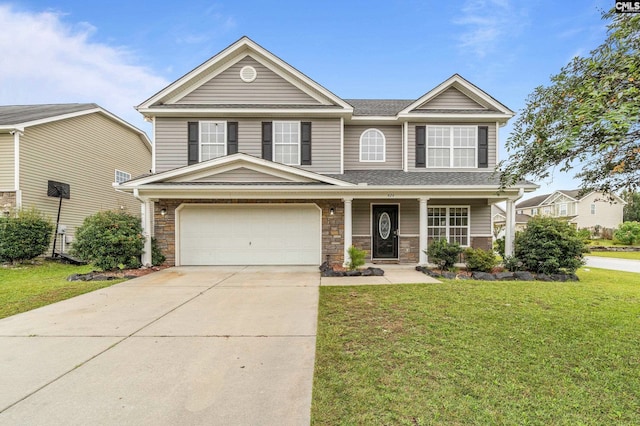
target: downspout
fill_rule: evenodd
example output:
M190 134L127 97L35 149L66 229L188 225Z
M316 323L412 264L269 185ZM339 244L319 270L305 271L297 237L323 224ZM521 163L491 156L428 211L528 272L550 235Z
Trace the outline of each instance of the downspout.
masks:
M138 187L133 189L133 196L142 203L141 208L142 223L144 239L144 248L141 260L142 264L147 267L152 266L152 252L151 237L152 233L151 226L151 217L153 213L153 202L147 197L140 196ZM123 192L121 191L116 188L116 191Z
M23 130L19 129L16 129L10 132L14 137L14 187L16 203L15 207L18 211L22 206L22 200L20 186L20 136L23 134Z

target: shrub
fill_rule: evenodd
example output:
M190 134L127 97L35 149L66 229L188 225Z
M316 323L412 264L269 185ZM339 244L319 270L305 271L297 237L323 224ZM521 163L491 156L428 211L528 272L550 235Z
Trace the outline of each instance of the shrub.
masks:
M591 240L591 231L587 228L582 228L584 229L579 229L577 232L578 237L582 239L582 240L585 244L589 244Z
M157 244L157 240L154 238L151 239L152 261L152 265L155 266L161 265L165 262L166 258Z
M494 243L494 250L503 258L505 258L505 237L501 237L501 238L496 239Z
M493 268L497 265L497 259L493 251L485 250L479 248L477 249L469 248L464 251L465 256L466 264L468 270L472 271L491 272Z
M0 260L14 262L32 259L44 253L49 247L54 226L51 223L43 214L35 209L19 211L15 216L0 218Z
M141 266L140 258L143 250L144 242L140 219L125 212L103 211L86 218L81 226L76 230L76 240L72 247L72 253L86 261L94 263L96 267L106 270L112 270L118 268L136 268Z
M458 243L450 243L443 239L432 242L428 247L427 252L430 262L437 264L444 270L448 270L454 266L463 250Z
M631 245L635 244L640 242L640 222L631 221L622 223L619 227L613 234L614 242L618 242L622 244Z
M366 252L352 245L348 248L349 261L347 265L349 270L355 270L364 265L365 264Z
M524 231L516 234L515 243L515 257L522 261L524 269L533 272L550 274L566 272L573 273L584 263L582 256L585 245L575 229L565 221L548 217L534 217L528 222L527 227Z
M506 256L503 261L503 264L504 268L511 272L515 272L521 270L523 266L523 262L514 256Z

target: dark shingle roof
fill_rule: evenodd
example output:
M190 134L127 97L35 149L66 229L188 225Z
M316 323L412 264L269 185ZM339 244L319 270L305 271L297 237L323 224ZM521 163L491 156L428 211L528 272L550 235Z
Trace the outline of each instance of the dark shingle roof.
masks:
M0 125L12 125L49 118L71 113L98 108L98 105L91 103L75 103L71 104L53 104L31 105L18 105L0 106Z
M337 105L305 104L157 104L152 106L154 108L167 109L197 109L204 108L237 109L318 109L342 109L342 107Z
M345 101L354 107L354 116L394 116L399 112L415 101L416 100L396 100L374 99L345 99Z
M481 186L492 185L499 186L499 176L492 172L464 172L442 171L418 172L405 172L401 170L354 170L348 171L341 175L327 175L333 178L356 184L361 183L366 183L369 185L393 185L440 186ZM529 182L520 182L523 184L529 184Z
M548 194L544 194L530 198L521 202L516 205L516 208L522 208L535 207L541 205L543 201L547 198L553 194L548 192ZM580 195L581 190L556 190L559 192L577 200L580 200L585 194Z

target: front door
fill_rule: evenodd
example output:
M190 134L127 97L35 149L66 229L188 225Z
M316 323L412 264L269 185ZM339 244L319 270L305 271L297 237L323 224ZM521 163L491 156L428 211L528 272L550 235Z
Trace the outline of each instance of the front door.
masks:
M372 242L373 248L372 259L398 259L398 205L374 205L372 209Z

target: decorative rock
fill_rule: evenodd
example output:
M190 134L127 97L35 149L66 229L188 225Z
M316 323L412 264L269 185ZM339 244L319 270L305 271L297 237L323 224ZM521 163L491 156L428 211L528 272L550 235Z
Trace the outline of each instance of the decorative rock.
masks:
M483 272L475 271L472 274L472 278L476 280L491 281L495 281L496 279L495 275L493 274Z
M494 274L496 280L504 281L507 280L511 280L515 279L514 273L510 272L500 272Z
M456 279L456 274L452 272L443 272L441 276L446 279Z
M525 281L534 281L535 277L530 272L524 271L515 271L514 274L515 279Z
M345 272L345 276L361 276L362 274L362 272L357 270L353 270L351 271L347 271Z
M385 271L380 268L370 267L369 268L366 268L371 271L373 276L383 276Z
M361 275L364 276L371 276L373 275L373 271L369 268L363 270Z
M544 281L549 282L554 281L553 277L549 275L540 273L542 274L537 274L536 279L536 280L540 281Z

